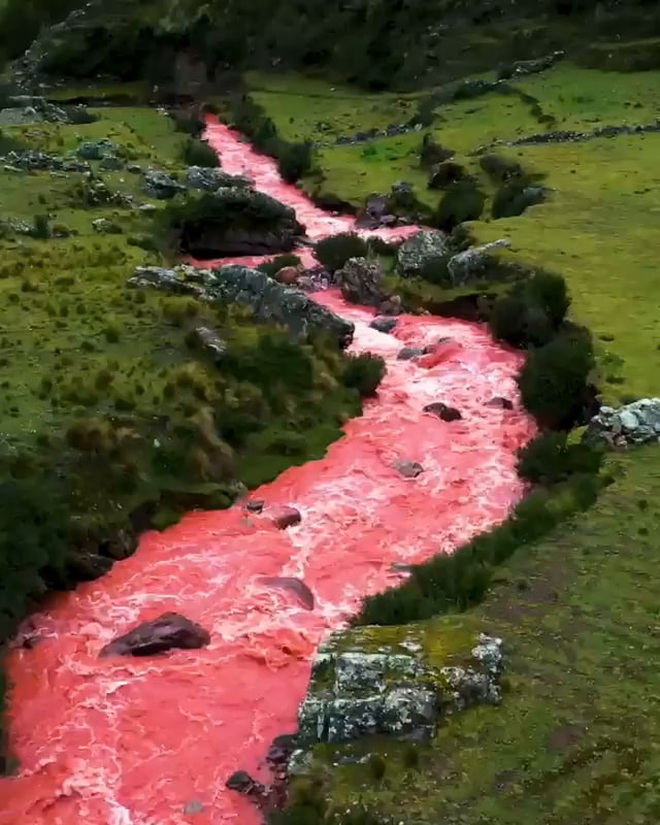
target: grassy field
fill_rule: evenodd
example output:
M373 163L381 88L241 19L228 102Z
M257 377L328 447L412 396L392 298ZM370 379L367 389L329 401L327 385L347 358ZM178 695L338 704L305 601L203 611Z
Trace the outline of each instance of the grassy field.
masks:
M654 706L660 685L657 669L657 591L655 555L660 513L655 503L660 487L660 463L655 448L646 448L618 460L620 476L585 518L565 525L549 539L529 549L502 569L498 586L481 608L460 618L434 621L425 630L434 645L444 634L478 628L505 638L507 649L506 693L501 707L476 709L449 720L430 746L419 748L419 767L410 769L409 747L386 741L344 747L324 753L324 760L376 750L387 755L385 777L376 781L367 766L336 768L325 780L334 805L341 809L358 800L395 818L404 809L407 822L515 825L652 825L660 815L660 784L658 780L660 720ZM384 638L394 630L384 628Z
M497 586L479 609L410 629L425 638L428 652L443 651L443 639L481 630L504 637L507 645L506 695L501 707L474 710L448 721L430 745L418 747L419 765L411 767L410 746L386 739L366 740L346 746L316 748L317 771L334 810L345 810L359 802L397 823L403 810L410 825L576 825L653 825L660 820L660 718L654 703L659 692L655 558L660 512L654 502L660 490L660 452L652 446L609 459L617 478L590 511L519 555L499 571ZM479 168L475 149L501 141L496 152L521 162L527 170L543 173L552 195L517 218L491 220L489 203L483 220L470 225L478 240L511 239L511 259L563 273L572 293L572 316L594 332L604 400L614 403L660 393L660 318L657 311L660 277L655 251L660 243L658 188L660 180L660 136L651 134L522 147L505 147L504 142L551 129L589 130L606 125L651 123L656 119L658 72L619 74L561 64L549 72L517 81L516 88L537 100L542 113L554 118L554 126L541 125L527 100L496 94L440 107L432 132L480 181L490 197L494 190ZM430 206L441 196L424 188L425 176L419 166L419 133L356 146L324 148L318 153L327 189L358 204L370 191L387 191L396 180L409 180ZM266 95L260 99L280 124L298 119L293 108ZM371 752L385 756L385 776L377 778L366 758ZM373 641L386 643L397 628L373 629Z

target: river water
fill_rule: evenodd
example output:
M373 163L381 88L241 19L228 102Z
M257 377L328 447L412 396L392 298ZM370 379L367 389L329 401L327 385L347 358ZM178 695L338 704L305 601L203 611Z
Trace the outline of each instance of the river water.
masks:
M248 801L225 789L225 779L239 768L267 780L263 760L274 736L295 731L297 707L306 690L313 655L320 642L358 610L362 597L395 585L403 574L391 572L393 562L415 563L452 549L503 519L524 490L515 473L515 451L533 435L534 426L520 406L514 379L522 356L494 344L484 327L453 320L403 315L392 335L370 329L371 310L346 304L340 295L328 290L313 297L356 324L353 352L376 352L386 360L387 372L376 399L366 403L363 416L349 422L323 459L290 469L252 495L272 505L294 505L302 514L302 523L282 532L238 507L225 511L191 513L168 531L143 535L136 555L118 564L100 580L53 598L32 623L43 640L33 650L17 649L10 656L9 669L14 688L10 703L11 745L20 762L20 774L0 781L0 825L220 825L224 823L257 824L259 817ZM352 218L325 215L295 188L282 183L272 160L257 155L225 126L210 121L206 139L221 153L223 169L234 174L248 172L258 188L293 206L313 239L352 228ZM98 659L99 650L115 636L166 611L178 611L211 631L208 648L141 659ZM315 594L316 609L305 611L291 593L259 583L262 576L301 576ZM435 344L441 336L453 338L417 362L395 360L401 346ZM421 411L426 404L440 400L460 409L463 419L449 424ZM392 465L399 459L420 461L425 471L414 480L402 478ZM506 396L516 403L512 412L483 405L494 396Z

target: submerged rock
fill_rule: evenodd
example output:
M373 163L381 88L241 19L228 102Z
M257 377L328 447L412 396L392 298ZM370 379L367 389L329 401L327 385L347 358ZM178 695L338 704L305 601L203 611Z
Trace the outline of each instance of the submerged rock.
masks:
M301 578L289 577L262 577L259 581L263 584L270 587L276 587L288 590L293 593L304 608L310 611L314 609L315 603L314 594Z
M247 796L257 796L261 797L265 791L264 786L251 777L246 771L240 770L232 774L225 783L227 788Z
M421 230L402 243L397 253L397 273L404 278L421 276L427 262L445 255L447 251L447 237L444 232L437 230Z
M370 327L382 333L391 333L397 325L398 322L396 318L390 317L377 317L370 323Z
M422 465L415 461L399 460L395 462L394 466L403 477L408 478L416 478L422 473L424 469Z
M399 352L397 355L397 360L410 360L414 358L418 357L424 354L424 348L404 347Z
M653 397L641 399L616 409L608 406L603 406L598 413L592 417L584 434L583 438L586 443L614 447L629 445L639 445L647 443L660 442L660 398Z
M506 398L497 396L498 397L494 397L484 404L486 406L498 408L505 410L513 410L514 407L513 402Z
M198 649L210 643L210 634L204 628L181 615L173 612L168 612L154 620L145 622L104 646L100 653L101 657L116 655L144 656L157 654L174 648L185 649Z
M424 406L423 411L437 416L445 422L450 422L462 419L462 415L459 410L441 402L435 402Z
M482 634L472 648L448 657L446 666L434 668L422 656L423 646L407 641L370 652L359 649L360 637L358 633L355 641L349 639L351 649L343 649L344 639L340 636L332 637L319 651L313 665L312 676L307 694L299 709L299 743L306 747L317 742L345 742L369 735L392 734L421 741L432 737L441 718L475 704L497 704L501 699L500 680L503 667L502 641Z

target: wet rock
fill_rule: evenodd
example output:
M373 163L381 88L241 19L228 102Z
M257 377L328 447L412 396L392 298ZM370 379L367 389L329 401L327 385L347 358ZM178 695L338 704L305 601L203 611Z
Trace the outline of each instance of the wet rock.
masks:
M445 422L450 422L462 419L462 415L459 410L440 402L435 402L425 406L423 409L424 412L430 413L435 415Z
M250 500L245 503L245 508L248 512L257 513L261 513L265 505L265 500Z
M494 397L487 402L486 402L485 406L494 407L499 408L505 410L513 410L514 406L512 402L508 399L503 397Z
M394 316L399 315L403 313L403 303L399 295L391 295L382 302L378 308L379 312L383 315Z
M154 620L145 622L132 630L109 643L101 650L100 657L119 655L146 656L164 652L174 648L183 649L198 649L210 643L210 634L204 628L181 615L173 612L168 612Z
M301 513L296 508L289 506L280 506L268 510L266 514L271 521L280 529L285 529L291 526L294 526L300 523L302 519Z
M174 176L166 172L152 169L150 169L144 172L142 186L142 191L149 197L159 200L165 200L170 199L179 193L185 191L185 186L179 183Z
M297 740L297 736L290 734L283 734L274 739L269 748L266 759L272 769L276 770L287 767L291 755L296 748Z
M275 280L282 284L290 286L297 284L304 271L301 267L295 266L287 266L279 270L274 276Z
M381 287L384 276L382 269L379 265L364 258L350 258L342 268L335 273L335 282L340 288L342 295L346 300L357 304L377 307L382 303L383 297Z
M506 239L502 239L462 251L450 258L447 265L447 270L454 286L460 286L478 281L488 280L489 270L493 270L495 277L489 280L493 280L499 276L500 270L493 262L492 252L497 249L510 247L510 241Z
M206 301L220 301L226 304L237 302L250 307L259 321L271 324L280 324L286 327L294 339L305 339L311 332L320 331L336 339L339 346L347 347L353 339L354 325L312 300L303 291L280 284L261 271L238 265L225 266L215 270L206 270L184 265L171 269L152 267L137 267L134 275L128 282L128 286L135 288L156 288L174 294L194 295Z
M422 473L424 469L422 465L415 461L403 460L397 460L394 465L395 469L405 478L416 478Z
M72 579L76 581L93 581L106 574L113 567L113 560L107 557L91 553L86 553L82 552L73 554L67 562L68 571Z
M312 676L307 694L299 709L299 744L305 747L317 742L345 742L369 735L389 734L421 741L432 737L440 720L445 716L476 704L497 704L501 699L500 681L503 668L502 641L482 634L473 648L447 656L446 666L434 668L423 658L424 647L411 639L379 646L377 652L370 652L374 642L367 635L363 640L359 631L354 631L348 636L336 635L321 647L313 664ZM302 755L296 750L296 760L301 763Z
M267 586L285 589L293 593L304 608L310 611L314 609L315 603L314 594L304 581L298 578L292 577L263 577L258 581Z
M382 333L389 333L393 331L397 325L398 322L396 318L388 317L377 317L370 323L370 327Z
M598 413L592 417L582 439L589 444L616 447L660 442L660 398L652 397L641 399L616 409L608 406L601 407Z
M399 352L397 355L397 360L410 360L414 358L418 357L424 354L424 348L404 347Z
M232 774L227 780L225 784L228 789L233 790L245 796L257 796L262 797L265 793L265 789L263 785L255 780L245 771L239 770Z
M447 250L447 235L439 230L422 230L404 241L399 248L397 254L397 272L403 278L420 277L427 262L445 255Z
M251 183L250 179L244 176L232 176L218 168L210 167L200 167L194 166L186 168L185 177L185 183L188 188L211 192L216 191L218 188L238 186L243 187L250 187Z
M222 363L227 353L227 344L215 331L207 327L201 326L193 329L193 342L197 344L200 348L210 356L216 364Z

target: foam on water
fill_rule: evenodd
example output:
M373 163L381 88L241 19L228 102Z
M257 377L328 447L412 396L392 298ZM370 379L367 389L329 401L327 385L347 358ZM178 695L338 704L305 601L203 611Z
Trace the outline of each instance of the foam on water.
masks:
M483 327L452 320L402 315L392 335L370 329L371 310L346 304L337 293L315 293L314 299L356 323L353 351L382 354L388 369L376 399L366 404L364 415L349 422L323 459L290 469L252 495L272 505L294 505L302 514L301 524L283 531L238 507L219 512L193 512L166 532L143 535L137 554L118 564L104 578L55 597L31 621L42 640L33 650L14 649L8 662L14 686L10 704L11 744L21 765L18 777L0 780L0 825L156 825L257 823L260 817L246 800L224 788L230 773L240 768L267 779L264 757L274 736L296 730L296 709L306 690L313 655L320 642L358 610L362 598L396 584L403 574L391 572L393 562L415 563L453 548L505 518L524 490L515 472L515 451L533 435L534 427L520 406L514 378L522 356L495 345ZM220 153L225 171L250 174L258 188L293 206L313 239L353 227L351 218L325 215L296 189L281 182L272 160L257 155L224 126L211 121L206 137ZM99 650L113 637L166 611L178 611L212 632L208 648L141 659L98 659ZM315 595L315 609L309 612L285 589L270 587L260 579L275 576L300 576ZM425 346L447 336L453 340L417 362L395 360L402 345ZM421 411L433 401L442 401L461 410L463 419L449 424ZM420 461L425 471L415 479L404 479L393 466L398 459ZM483 405L494 396L506 396L516 403L513 412ZM202 812L185 814L185 806L194 801L204 805Z

